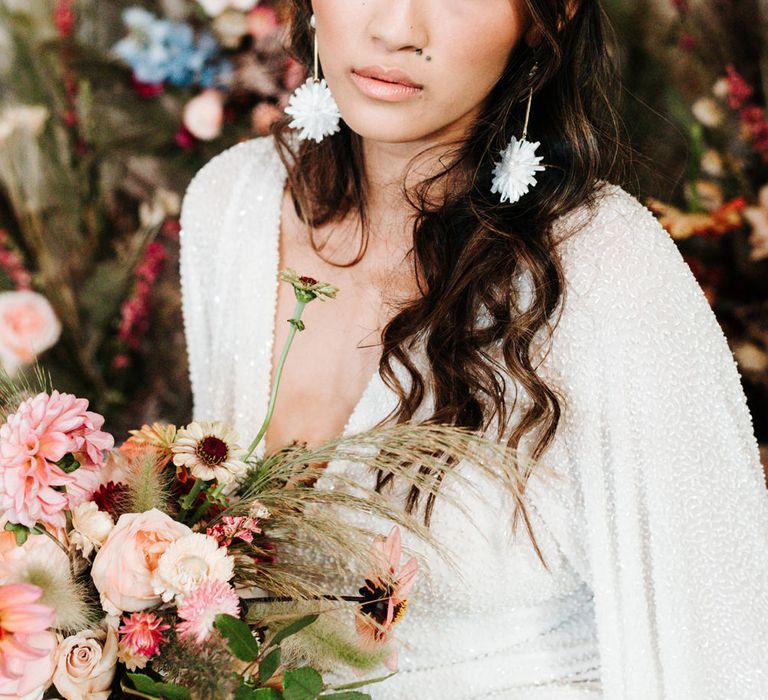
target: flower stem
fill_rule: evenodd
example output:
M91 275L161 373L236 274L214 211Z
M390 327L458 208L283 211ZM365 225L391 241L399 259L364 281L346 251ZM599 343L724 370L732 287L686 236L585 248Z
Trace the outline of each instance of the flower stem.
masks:
M182 498L180 502L183 512L189 511L192 507L198 495L206 483L202 479L196 478L191 490L187 495Z
M207 512L214 501L218 499L222 492L224 487L221 483L206 495L206 499L197 509L192 516L191 520L191 524L197 523Z
M288 596L266 596L264 597L248 598L248 603L269 603L290 602L294 602L297 598ZM308 600L343 600L349 602L362 602L366 601L366 598L362 596L344 596L322 595L320 596L310 596L305 599Z
M66 546L56 537L51 533L43 525L42 529L42 533L58 545L67 556L69 558L70 553Z
M274 411L279 385L286 359L290 348L297 331L304 328L300 318L307 303L306 301L297 300L293 315L289 321L291 328L284 344L277 368L266 416L255 438L249 447L244 459L247 462L258 445L266 432Z

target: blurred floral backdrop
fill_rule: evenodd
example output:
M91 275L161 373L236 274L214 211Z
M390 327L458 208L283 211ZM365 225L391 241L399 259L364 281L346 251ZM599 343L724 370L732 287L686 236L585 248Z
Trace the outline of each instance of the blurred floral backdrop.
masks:
M111 0L0 0L0 361L8 372L22 371L38 355L59 388L89 396L115 432L159 418L183 424L191 409L177 278L179 199L192 175L212 156L239 140L266 133L305 72L283 52L284 12L278 0L163 0L137 3ZM623 76L622 114L636 154L636 181L624 185L653 211L678 244L711 303L739 364L759 440L768 444L768 120L765 109L768 80L768 0L602 0L616 33L616 49Z

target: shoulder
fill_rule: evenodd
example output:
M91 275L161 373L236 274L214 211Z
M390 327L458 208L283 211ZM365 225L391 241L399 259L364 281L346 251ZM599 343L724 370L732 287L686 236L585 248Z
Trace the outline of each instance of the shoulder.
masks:
M213 220L220 219L236 194L240 186L251 181L264 187L277 186L282 167L272 136L265 136L242 141L226 149L212 158L196 172L188 184L182 200L180 220L182 230L188 236L198 229L209 229Z
M606 185L592 212L574 212L575 224L583 224L562 243L561 258L565 280L565 287L560 309L554 316L548 364L575 382L577 376L598 384L622 372L669 381L700 371L698 376L718 376L735 388L736 365L725 335L703 291L673 240L650 211L635 197L616 185Z
M712 312L704 293L671 237L648 208L619 185L603 181L599 193L592 204L572 211L556 223L556 231L571 231L558 245L571 306L580 305L584 311L599 315L622 316L634 311L638 319L645 308L674 317L691 311L711 316Z

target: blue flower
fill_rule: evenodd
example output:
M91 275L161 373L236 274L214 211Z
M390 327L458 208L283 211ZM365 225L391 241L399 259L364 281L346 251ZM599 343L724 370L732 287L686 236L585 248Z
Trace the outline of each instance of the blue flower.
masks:
M205 32L196 38L192 27L185 23L160 19L143 8L134 6L124 9L122 18L129 31L128 35L116 43L112 49L115 54L132 68L137 81L149 83L167 82L182 87L196 86L209 87L227 78L231 72L231 64L220 57L220 47L212 34Z

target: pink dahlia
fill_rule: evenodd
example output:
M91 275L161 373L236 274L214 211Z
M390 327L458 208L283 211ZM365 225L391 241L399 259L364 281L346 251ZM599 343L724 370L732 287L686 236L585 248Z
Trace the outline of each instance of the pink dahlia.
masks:
M206 640L213 628L216 615L220 614L239 615L239 599L232 587L225 582L214 580L209 580L200 585L196 590L184 597L177 609L178 616L184 621L177 624L176 628L182 638L194 638L199 645Z
M37 602L42 595L42 588L29 584L11 584L0 586L0 679L14 679L21 678L28 663L48 655L50 650L30 645L30 637L47 630L53 623L55 615L53 609Z
M71 506L69 495L56 487L69 486L75 489L77 502L85 499L79 491L86 485L98 484L89 474L67 474L56 463L68 454L73 454L81 465L77 471L84 470L99 471L104 461L103 450L113 447L113 438L100 430L104 419L100 415L87 411L88 401L54 391L49 395L44 392L24 401L0 428L0 506L9 521L32 527L39 521L59 528L65 525L63 510Z
M132 654L150 658L159 653L160 645L166 640L162 633L171 627L154 613L142 612L135 612L123 618L123 622L117 631L121 634L120 644Z

